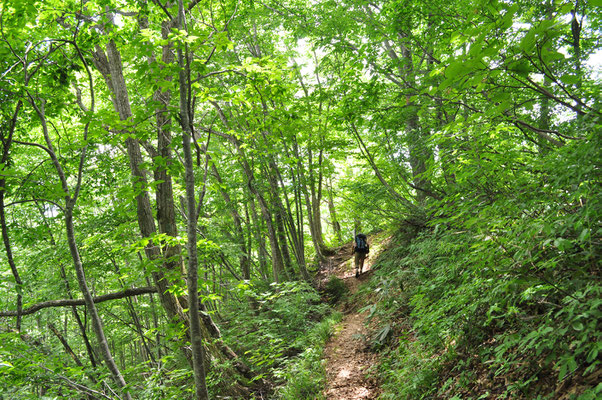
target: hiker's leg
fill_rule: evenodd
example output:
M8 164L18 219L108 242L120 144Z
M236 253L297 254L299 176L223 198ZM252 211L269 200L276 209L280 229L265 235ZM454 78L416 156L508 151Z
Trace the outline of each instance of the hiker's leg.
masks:
M357 277L359 276L359 272L358 271L360 263L361 257L360 257L362 254L356 252L355 255L355 260L354 258L355 264L355 276Z
M364 271L363 270L364 263L366 256L365 254L361 254L361 257L359 263L359 272L360 274Z

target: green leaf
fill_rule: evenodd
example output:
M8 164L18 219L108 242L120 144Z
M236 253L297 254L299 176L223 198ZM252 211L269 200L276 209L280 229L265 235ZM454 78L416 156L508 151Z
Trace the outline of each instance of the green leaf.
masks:
M520 48L525 51L528 52L534 47L535 43L535 32L534 30L530 30L523 38L520 43Z
M586 228L582 230L578 238L579 241L583 242L587 241L590 237L590 229Z
M4 369L13 368L13 365L11 363L7 362L0 362L0 369Z
M590 363L597 359L597 358L599 351L599 347L601 346L596 346L587 354L587 358L586 361Z
M562 82L568 85L573 85L578 83L579 82L579 78L577 76L571 75L566 74L566 75L561 76L560 79Z
M455 77L461 73L465 68L464 62L460 61L456 61L452 63L445 69L445 75L447 78L451 78Z
M582 331L584 328L584 324L578 321L574 321L572 324L573 329L575 329L577 331Z
M564 238L558 238L554 240L554 246L558 248L560 251L564 251L568 250L572 246L572 242L571 241Z
M560 368L558 377L558 381L561 381L566 375L568 370L568 366L567 363L562 363Z

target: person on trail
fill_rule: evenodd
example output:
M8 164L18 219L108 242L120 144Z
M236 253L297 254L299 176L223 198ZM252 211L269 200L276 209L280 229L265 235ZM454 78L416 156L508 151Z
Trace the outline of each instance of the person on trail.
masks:
M355 277L358 278L361 273L362 273L365 259L369 251L369 246L366 235L362 233L360 233L355 236L354 242L352 246L352 255L355 254Z

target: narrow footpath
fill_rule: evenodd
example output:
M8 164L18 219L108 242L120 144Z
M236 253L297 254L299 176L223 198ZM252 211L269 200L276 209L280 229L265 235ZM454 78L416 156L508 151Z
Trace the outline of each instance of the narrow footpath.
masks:
M329 400L366 400L377 399L379 391L376 381L368 376L368 369L376 364L378 356L367 348L366 339L368 332L364 324L366 313L359 313L355 307L350 307L337 327L336 333L327 344L325 351L327 382L324 397ZM351 253L351 243L337 250L335 255L331 256L323 271L326 281L329 276L334 275L343 280L350 291L350 295L356 293L360 284L368 279L371 274L371 259L375 256L371 255L365 260L364 271L360 278L355 278L353 260Z

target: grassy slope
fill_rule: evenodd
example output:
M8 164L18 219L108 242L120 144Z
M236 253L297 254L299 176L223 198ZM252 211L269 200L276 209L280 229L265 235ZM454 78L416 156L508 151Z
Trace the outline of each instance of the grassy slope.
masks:
M500 246L490 245L473 232L437 229L420 232L401 231L396 234L390 247L378 258L375 274L364 294L373 299L372 315L375 322L373 346L382 352L382 362L379 369L385 391L381 399L456 398L593 399L602 395L601 372L598 351L601 347L600 310L602 291L598 279L567 279L572 271L556 270L557 282L548 282L545 276L523 271L516 264L500 260Z

